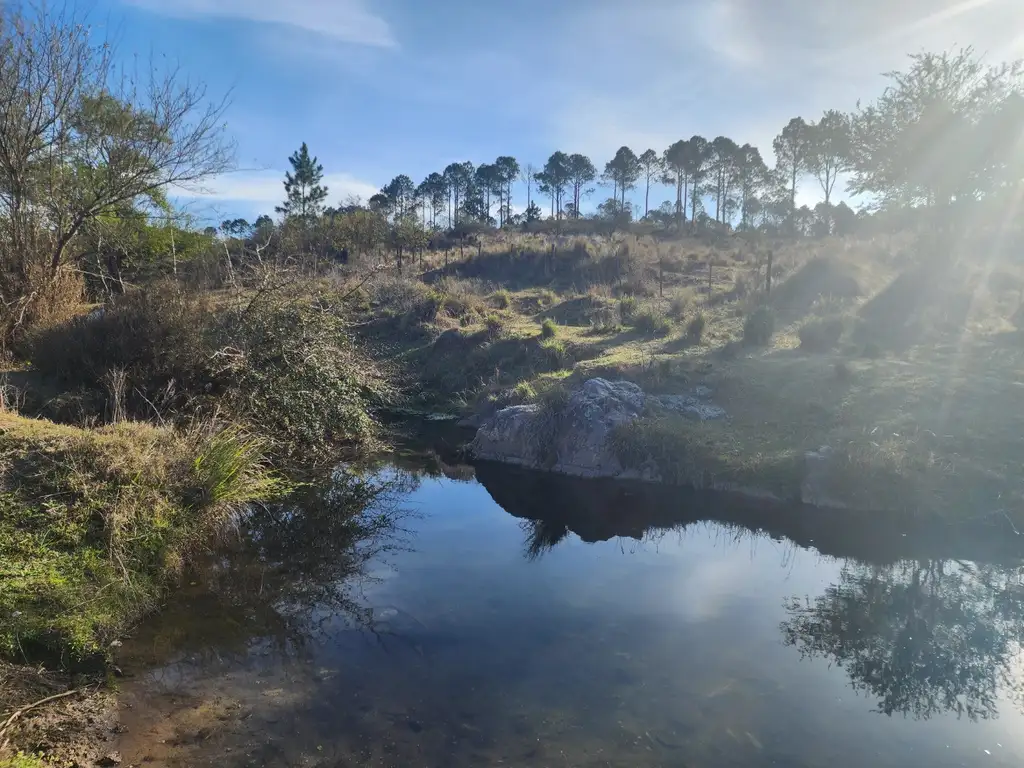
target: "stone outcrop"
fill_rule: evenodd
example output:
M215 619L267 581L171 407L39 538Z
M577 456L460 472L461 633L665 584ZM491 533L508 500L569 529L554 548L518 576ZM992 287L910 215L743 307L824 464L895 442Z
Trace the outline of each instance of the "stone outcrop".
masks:
M676 411L698 419L722 418L726 411L705 399L711 393L702 387L688 395L648 396L634 383L596 378L587 381L581 388L570 395L564 407L555 412L537 405L512 406L498 411L481 425L470 449L475 458L512 464L582 477L611 477L657 480L655 467L624 468L613 451L610 438L615 429L636 419L648 408Z

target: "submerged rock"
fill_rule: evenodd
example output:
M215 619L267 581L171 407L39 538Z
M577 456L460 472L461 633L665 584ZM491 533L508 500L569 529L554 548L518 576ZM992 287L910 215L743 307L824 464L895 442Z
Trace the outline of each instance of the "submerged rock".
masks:
M650 405L690 414L702 419L723 417L726 412L719 407L703 401L696 395L648 396L635 383L594 378L584 383L582 387L571 394L561 408L543 408L537 405L513 406L500 410L482 423L469 449L477 459L495 461L582 477L628 477L656 480L660 477L656 467L624 468L615 454L610 439L615 429L640 417Z

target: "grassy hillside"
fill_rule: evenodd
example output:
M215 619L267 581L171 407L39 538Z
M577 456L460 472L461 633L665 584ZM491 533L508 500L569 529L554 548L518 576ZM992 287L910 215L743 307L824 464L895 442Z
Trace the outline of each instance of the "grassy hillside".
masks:
M641 450L656 448L681 463L680 472L712 469L720 479L790 492L805 450L828 445L840 452L845 497L870 506L881 495L912 513L1005 514L1016 519L1021 510L1022 488L1018 442L1024 419L1016 405L1024 391L1024 334L1020 331L1024 264L1002 255L929 254L911 237L754 244L738 238L667 241L633 237L556 240L520 234L483 242L459 261L457 253L435 254L404 276L382 276L367 285L359 315L360 336L406 375L406 387L421 408L486 409L539 399L546 391L598 375L633 380L651 392L680 392L699 384L709 385L731 416L721 423L700 424L653 415L637 426Z

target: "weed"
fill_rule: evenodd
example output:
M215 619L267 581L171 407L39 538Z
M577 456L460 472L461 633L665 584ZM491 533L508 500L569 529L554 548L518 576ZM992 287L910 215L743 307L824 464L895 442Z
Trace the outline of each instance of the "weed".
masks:
M666 336L672 331L672 324L671 320L655 307L646 307L635 314L633 322L634 328L639 332L645 335L652 336Z
M546 339L552 339L558 334L558 327L554 320L550 318L548 318L543 321L541 328L541 338Z
M745 344L752 346L768 346L774 333L774 314L768 306L761 306L748 315L743 325L743 340Z
M673 296L669 303L668 316L676 320L682 320L694 300L692 291L684 291Z
M614 333L621 329L621 324L617 308L608 306L604 306L592 311L590 318L590 324L591 332L595 334L602 335Z
M507 322L503 317L494 313L490 313L485 319L485 324L489 338L499 338L505 334L507 330Z
M544 307L549 307L557 303L558 297L556 293L549 289L545 289L539 292L539 304Z
M505 289L501 289L491 295L490 300L496 309L507 310L511 305L511 295L509 291Z
M619 302L619 313L623 322L631 324L639 308L639 302L634 296L628 295L621 298Z
M693 344L700 344L707 322L706 315L702 312L698 312L688 323L686 329L686 339Z

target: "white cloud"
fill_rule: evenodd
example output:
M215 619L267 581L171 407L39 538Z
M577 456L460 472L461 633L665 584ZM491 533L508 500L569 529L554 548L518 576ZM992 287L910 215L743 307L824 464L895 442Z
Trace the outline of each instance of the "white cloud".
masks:
M210 200L240 202L255 204L279 204L284 198L283 180L285 175L284 171L262 170L260 171L246 171L227 174L207 182L201 190L181 191L182 196ZM377 186L346 173L324 174L323 183L329 189L329 200L333 203L340 203L350 196L356 196L365 201L379 190Z
M125 0L125 2L156 13L182 18L224 18L240 19L258 23L295 27L343 42L382 47L394 47L396 43L388 22L368 8L365 0L272 0Z
M677 0L608 0L584 20L572 19L562 31L565 60L557 87L562 99L549 116L553 148L586 152L603 163L623 143L639 152L648 147L663 149L671 142L698 133L710 138L722 134L759 146L767 162L773 162L771 140L795 114L814 120L825 108L852 109L859 98L871 99L885 87L880 73L907 65L906 54L927 50L939 51L971 45L993 63L1024 55L1024 2L1013 0L866 0L854 4L846 0ZM585 69L568 65L592 57L595 50L610 52Z

